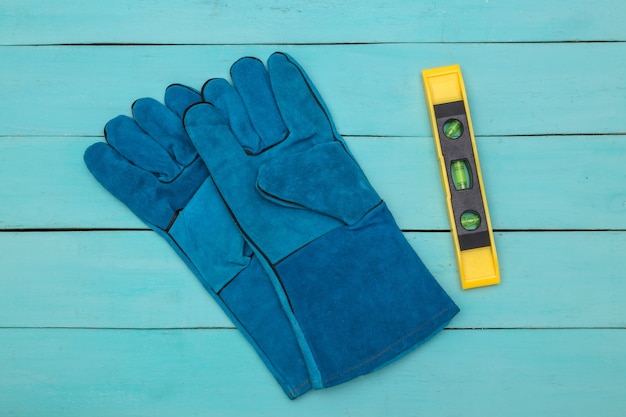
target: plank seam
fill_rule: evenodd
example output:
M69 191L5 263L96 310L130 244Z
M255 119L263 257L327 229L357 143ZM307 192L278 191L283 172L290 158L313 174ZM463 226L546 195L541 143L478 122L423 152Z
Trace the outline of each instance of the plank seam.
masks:
M152 43L130 42L126 43L114 42L58 43L35 43L13 44L0 44L0 46L7 47L170 47L193 46L209 46L213 47L248 46L328 46L373 45L476 45L480 44L489 45L516 45L520 44L524 45L543 44L592 44L615 43L626 43L626 40L603 40L593 39L579 40L566 39L562 40L534 41L422 41L370 41L338 42L261 42L221 43Z
M202 330L237 330L236 327L225 326L205 327L201 326L191 327L114 327L70 326L0 326L0 331L5 330L65 330L126 331L179 331ZM561 331L578 330L626 330L626 326L599 326L595 327L587 326L565 326L561 327L551 326L544 326L540 327L445 327L443 331L518 331L530 331L553 330Z
M5 229L0 229L0 233L70 233L93 232L152 232L151 228L7 228ZM578 233L617 232L626 232L626 229L622 228L583 229L559 229L553 228L531 229L493 229L494 233L525 233L529 232L538 233ZM449 233L451 229L400 229L405 233Z

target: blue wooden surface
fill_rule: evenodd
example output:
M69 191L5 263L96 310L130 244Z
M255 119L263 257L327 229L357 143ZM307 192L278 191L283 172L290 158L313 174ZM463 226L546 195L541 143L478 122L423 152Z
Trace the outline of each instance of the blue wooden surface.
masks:
M626 3L619 0L581 1L322 1L80 1L4 0L0 5L0 416L387 416L623 416L626 405L626 55ZM142 95L161 98L165 87L175 81L198 87L209 77L226 76L231 62L244 55L267 57L273 50L286 50L302 63L325 99L337 125L378 191L387 201L409 241L462 310L445 331L412 354L389 367L336 388L312 393L289 402L251 349L170 248L97 184L81 162L85 147L101 139L104 123L118 114L128 114L131 102ZM502 271L502 285L461 292L420 78L421 69L460 63L467 86Z

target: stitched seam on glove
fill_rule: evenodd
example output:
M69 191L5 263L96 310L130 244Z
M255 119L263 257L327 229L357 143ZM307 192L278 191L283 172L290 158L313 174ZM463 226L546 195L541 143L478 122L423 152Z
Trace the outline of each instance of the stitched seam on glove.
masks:
M425 328L430 324L449 311L453 310L453 307L448 307L440 312L424 323L412 331L401 338L397 340L359 364L341 373L323 380L324 383L333 381L340 378L353 372L361 367L370 363L397 345L408 339ZM414 348L416 346L413 346L408 349ZM426 339L427 341L428 337L427 335Z

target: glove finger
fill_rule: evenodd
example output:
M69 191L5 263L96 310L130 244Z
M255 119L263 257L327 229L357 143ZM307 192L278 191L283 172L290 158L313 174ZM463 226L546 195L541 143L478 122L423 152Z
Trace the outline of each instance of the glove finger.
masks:
M192 105L202 101L201 93L189 87L179 84L173 84L167 87L164 98L165 105L177 115L182 120L185 110Z
M254 129L250 120L249 115L241 98L233 86L224 79L218 78L207 81L203 88L203 97L205 101L211 103L228 122L231 130L243 148L250 154L256 154L264 149L262 140Z
M209 169L209 172L213 175L224 173L232 176L232 173L239 174L244 170L248 159L246 153L231 131L228 123L222 116L219 110L212 103L199 103L189 108L186 112L184 118L184 126L195 147Z
M151 173L135 165L118 153L114 148L103 142L99 142L92 145L85 151L84 160L88 168L93 175L106 189L134 212L140 218L145 222L155 225L163 229L167 227L174 213L172 209L164 198L158 198L162 193L163 184Z
M278 52L271 55L268 61L270 79L275 98L282 117L290 132L300 138L305 137L312 137L313 143L320 143L340 137L336 133L330 116L319 94L304 71L295 60L286 54Z
M107 142L120 154L129 161L146 171L150 172L163 181L170 181L176 177L180 172L181 168L176 164L169 153L137 124L133 119L126 116L119 116L107 122L104 132Z
M166 106L151 98L142 98L134 102L132 108L134 118L139 126L171 155L173 159L181 165L185 166L192 162L197 156L197 153L184 129L181 118Z
M262 146L266 148L274 145L284 140L288 133L279 111L272 91L268 72L263 63L258 58L246 57L239 60L233 64L230 71L234 86L241 98L248 112L252 125L261 138Z

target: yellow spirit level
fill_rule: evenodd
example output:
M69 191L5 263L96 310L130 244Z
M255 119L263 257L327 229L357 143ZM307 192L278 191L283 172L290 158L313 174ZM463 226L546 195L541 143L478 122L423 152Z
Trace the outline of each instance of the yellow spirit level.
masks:
M459 65L446 66L422 71L426 96L440 167L462 287L466 289L496 284L500 282L499 270L493 235L482 179L465 89Z

